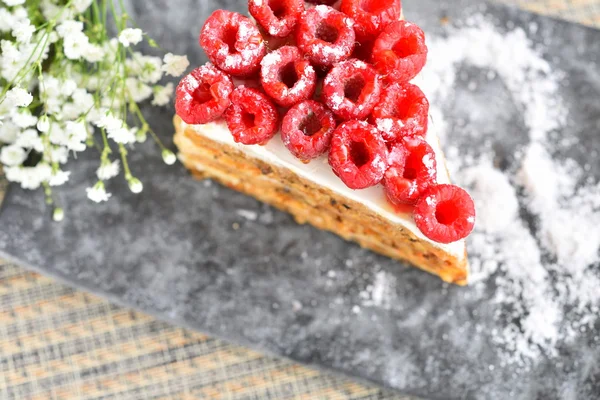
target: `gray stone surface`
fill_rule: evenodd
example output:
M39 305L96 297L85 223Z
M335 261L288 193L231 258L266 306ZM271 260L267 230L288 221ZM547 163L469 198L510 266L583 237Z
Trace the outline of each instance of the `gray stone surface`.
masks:
M311 365L327 368L423 397L442 399L543 399L566 398L591 399L600 396L600 370L583 366L581 358L600 360L600 352L589 333L559 345L560 360L539 358L528 372L516 374L512 367L499 365L499 350L486 333L500 327L502 319L494 319L495 305L470 289L445 285L435 277L364 250L333 235L294 223L291 217L247 197L218 186L192 180L180 165L165 167L153 145L147 143L132 153L132 170L146 185L142 195L132 195L123 182L115 180L107 187L115 196L105 205L90 204L84 193L97 166L97 153L79 158L70 183L56 194L69 215L63 223L53 223L42 197L11 186L0 214L0 253L40 272L175 323ZM405 3L406 12L430 34L444 34L438 19L447 15L454 21L467 18L477 7L502 25L509 20L522 27L536 20L540 28L533 39L545 43L546 53L556 67L566 71L572 78L564 84L565 97L582 107L563 134L577 136L585 148L599 148L598 130L600 89L600 32L499 7L473 6L477 1L415 1ZM187 53L195 65L203 61L196 43L198 31L207 14L216 7L241 8L243 1L157 0L149 2L130 1L132 14L144 29L175 53ZM382 270L396 283L390 307L354 307L363 303L360 295ZM516 145L524 140L516 119L489 122L514 133L514 140L497 137L497 155L501 164L509 164ZM172 110L152 111L152 124L170 144ZM574 150L579 161L590 163L598 178L600 162L587 152ZM559 388L574 387L571 398ZM495 288L489 283L490 297ZM449 333L454 340L444 340ZM447 309L455 310L450 318Z

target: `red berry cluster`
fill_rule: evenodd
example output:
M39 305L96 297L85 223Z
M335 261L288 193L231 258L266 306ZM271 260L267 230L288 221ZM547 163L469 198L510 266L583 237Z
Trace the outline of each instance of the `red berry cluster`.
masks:
M419 73L425 64L427 55L424 33L417 25L401 20L401 0L306 0L310 5L303 0L248 0L248 9L256 23L241 14L224 10L216 10L203 25L199 40L210 61L183 78L177 89L176 111L187 124L204 124L224 117L236 142L248 145L266 144L279 130L284 144L294 156L306 163L326 153L334 173L351 189L362 189L382 183L389 202L400 207L413 206L416 224L426 236L438 242L448 243L466 237L474 226L474 204L465 191L453 185L437 185L437 169L434 151L424 138L427 131L429 104L423 92L409 81ZM235 87L234 78L243 79L243 83Z

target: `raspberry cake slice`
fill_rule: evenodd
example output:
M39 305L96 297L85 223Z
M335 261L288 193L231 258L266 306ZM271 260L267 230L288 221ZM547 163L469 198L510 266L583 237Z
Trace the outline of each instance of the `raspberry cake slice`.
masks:
M452 283L467 284L468 264L464 239L473 229L475 218L474 202L464 190L450 183L443 154L432 126L428 126L429 103L422 91L409 81L424 67L427 51L424 34L417 25L403 20L400 0L343 0L331 6L322 0L249 0L249 11L254 20L230 11L218 10L209 17L201 30L200 43L211 61L183 78L177 89L175 125L175 140L181 161L198 178L213 178L225 185L292 214L299 223L308 223L395 259L405 260Z

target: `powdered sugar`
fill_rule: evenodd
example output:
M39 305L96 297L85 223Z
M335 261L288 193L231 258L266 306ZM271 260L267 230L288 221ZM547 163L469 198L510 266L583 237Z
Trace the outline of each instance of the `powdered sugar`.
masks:
M497 170L490 156L461 154L451 146L447 146L448 165L458 183L468 187L476 203L478 219L475 231L469 239L470 260L472 267L471 290L489 294L498 307L497 319L504 328L490 333L502 356L503 363L527 367L531 360L542 355L556 355L557 345L573 338L580 329L592 329L600 299L600 282L597 265L600 258L600 184L584 181L584 169L571 160L556 161L549 155L555 151L548 147L548 135L564 126L568 112L558 91L563 74L554 70L534 47L523 29L517 28L504 33L482 17L471 19L465 28L453 29L446 38L429 37L430 58L422 74L415 80L432 101L431 116L441 139L449 145L462 135L472 136L477 143L490 143L484 154L492 154L491 141L511 132L493 132L493 138L486 138L482 132L459 128L456 133L444 119L446 113L437 107L441 104L451 104L456 81L461 78L460 67L464 65L481 69L489 82L499 78L521 112L530 141L515 154L514 167L504 171ZM537 221L533 223L521 219L521 215L529 215ZM475 91L481 87L473 82L465 85Z

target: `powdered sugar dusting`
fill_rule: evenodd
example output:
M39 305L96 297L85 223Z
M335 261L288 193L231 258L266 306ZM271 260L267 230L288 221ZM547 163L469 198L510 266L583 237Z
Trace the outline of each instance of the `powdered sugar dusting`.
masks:
M600 184L585 179L585 170L571 160L557 161L550 156L557 148L550 148L549 134L561 131L569 112L558 93L563 74L554 70L529 40L525 31L519 28L503 32L481 16L471 20L463 28L454 28L446 38L431 37L429 41L429 61L417 82L432 101L431 114L442 140L447 139L448 166L458 183L468 188L476 203L478 220L474 231L469 240L472 290L492 298L498 309L496 318L504 328L490 332L504 364L514 364L519 368L526 368L539 356L556 356L558 344L571 341L581 329L593 329L600 300L600 279L597 266L600 258ZM464 65L481 69L488 80L500 79L521 112L529 140L515 156L514 166L504 171L498 170L489 154L494 154L491 147L483 154L459 154L448 139L465 135L459 127L455 133L444 119L444 111L436 107L440 104L451 104L456 81L460 78L459 68ZM491 142L511 132L495 132L491 140L475 130L466 134L481 143ZM520 218L524 215L530 215L533 223Z

